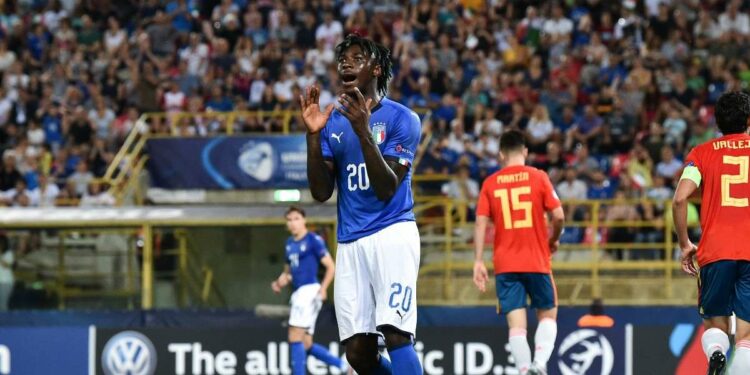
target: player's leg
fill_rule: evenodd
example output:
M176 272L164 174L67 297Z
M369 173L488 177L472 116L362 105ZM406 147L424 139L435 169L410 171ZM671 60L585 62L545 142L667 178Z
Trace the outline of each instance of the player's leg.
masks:
M544 374L546 371L547 363L554 349L555 342L557 335L557 293L553 278L551 274L530 273L524 275L524 284L531 297L531 307L537 310L538 325L535 334L535 348L532 369L538 373Z
M309 331L314 331L314 327L320 307L320 301L318 295L319 289L319 285L315 284L300 286L291 296L291 307L289 321L289 328L288 339L290 347L290 357L292 372L293 375L304 375L306 372L306 365L307 349L310 343L307 337Z
M304 343L306 334L306 330L305 328L289 326L288 340L290 348L290 356L292 375L306 375L306 358L307 356Z
M750 262L742 261L738 261L738 280L735 286L735 294L734 309L736 316L735 348L729 371L729 375L740 374L750 374Z
M496 274L496 290L499 303L498 314L505 314L509 328L509 342L511 354L515 362L515 365L520 374L526 374L530 367L531 363L531 353L527 337L527 322L526 299L527 293L520 278L522 274L514 273Z
M324 346L314 343L313 338L315 328L314 324L309 328L307 329L304 342L307 354L312 356L330 366L334 366L343 371L344 371L349 367L337 356L332 355ZM317 318L322 307L322 301L319 297L314 300L313 311L311 312L313 322L317 321Z
M414 222L404 222L394 224L371 236L366 237L363 250L366 257L376 303L376 326L383 333L394 373L401 375L414 375L423 373L422 367L413 345L413 339L416 329L417 315L416 288L420 255L420 244L418 230Z
M360 375L389 375L393 373L390 362L383 356L379 354L378 347L379 334L358 334L351 337L344 342L346 349L346 353L347 359L351 367Z
M708 374L721 374L726 366L726 354L729 348L729 318L732 314L735 291L735 284L737 277L737 265L735 261L718 261L705 265L700 269L699 280L699 308L704 321L705 330L701 339L703 349L709 362L709 369Z
M361 239L352 243L338 245L336 257L336 271L334 287L334 301L338 325L340 340L344 344L347 360L352 368L360 374L391 374L390 365L386 359L379 355L377 343L378 336L375 325L375 303L369 275L361 249Z

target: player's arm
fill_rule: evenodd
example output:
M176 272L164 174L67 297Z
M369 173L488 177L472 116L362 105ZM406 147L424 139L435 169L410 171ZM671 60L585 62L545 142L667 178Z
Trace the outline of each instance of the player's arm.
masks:
M684 170L681 178L679 182L673 198L673 218L676 232L677 232L679 246L682 251L682 260L683 270L688 273L694 275L697 273L693 262L693 258L697 249L691 242L688 235L687 213L690 196L694 194L700 185L701 179L701 175L697 167L693 165L688 165Z
M275 293L278 293L291 282L292 277L290 272L289 265L284 265L284 269L277 279L273 281L271 285L272 289Z
M552 253L556 252L559 245L559 241L561 236L564 224L565 218L564 211L561 205L550 212L551 217L551 221L550 221L552 228L551 236L549 240L550 250Z
M333 195L335 180L334 165L332 161L326 160L323 155L321 147L321 137L319 132L312 134L308 132L306 137L307 141L307 173L309 186L312 196L316 201L323 202L327 201Z
M314 199L320 202L324 202L330 198L333 192L335 180L334 166L333 162L326 160L323 154L321 142L321 133L327 122L333 110L333 105L331 104L326 108L324 112L320 112L319 101L319 89L315 86L307 88L304 96L299 97L303 120L308 131L306 136L307 146L307 173L310 190Z
M474 238L475 257L473 273L473 280L477 288L483 293L486 289L486 284L489 279L487 270L484 261L483 256L487 224L490 218L487 216L483 216L477 215L475 223Z
M321 265L325 268L325 274L321 283L321 287L320 294L323 300L327 300L327 292L328 288L333 280L335 273L335 267L334 262L332 258L328 253L320 260Z

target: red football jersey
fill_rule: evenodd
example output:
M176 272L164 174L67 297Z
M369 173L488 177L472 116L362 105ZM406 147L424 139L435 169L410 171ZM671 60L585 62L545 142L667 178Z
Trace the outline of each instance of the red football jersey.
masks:
M477 215L490 217L494 221L495 229L494 253L493 258L495 274L516 272L551 273L551 256L549 248L549 236L545 214L561 205L547 174L535 168L526 166L514 166L504 168L488 177L483 184L480 194L477 209Z
M702 234L698 247L697 257L700 267L718 260L750 260L750 184L748 179L750 162L750 136L743 134L731 134L705 143L694 148L686 158L686 166L696 166L701 175L702 200L700 218Z

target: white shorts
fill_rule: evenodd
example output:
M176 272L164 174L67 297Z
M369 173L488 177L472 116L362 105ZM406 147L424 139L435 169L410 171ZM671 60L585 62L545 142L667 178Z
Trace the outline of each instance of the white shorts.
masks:
M378 333L378 328L387 325L414 336L416 329L417 318L416 287L420 258L420 240L416 223L411 221L393 224L375 233L352 242L338 245L336 257L336 269L334 291L335 308L341 342L360 333Z
M289 321L288 322L290 326L306 329L308 334L313 335L317 318L322 306L322 300L319 294L321 285L317 283L304 285L298 288L291 296L290 302L291 306Z

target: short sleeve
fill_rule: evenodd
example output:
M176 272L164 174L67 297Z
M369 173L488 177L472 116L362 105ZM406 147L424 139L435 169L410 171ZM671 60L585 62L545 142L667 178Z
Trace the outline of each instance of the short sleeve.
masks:
M386 145L383 151L383 156L398 159L399 164L409 167L413 162L419 143L421 132L421 122L416 113L410 111L398 117L397 123L390 127L392 134L386 134Z
M330 137L329 128L332 124L333 114L332 114L327 123L325 127L321 130L320 135L321 149L323 158L325 159L334 160L333 153L330 143Z
M561 202L547 174L540 171L539 174L540 178L542 181L544 189L543 198L543 204L546 211L551 211L561 206Z
M491 209L488 184L484 183L480 191L476 211L476 216L482 216L491 217Z
M324 258L328 253L327 248L324 241L322 237L316 234L314 234L312 240L312 244L314 253L317 258L320 259Z
M695 147L690 151L685 160L684 167L688 167L693 166L697 168L698 172L702 173L704 172L702 166L700 162L699 152L699 148Z

